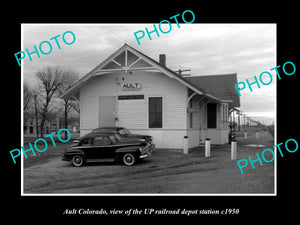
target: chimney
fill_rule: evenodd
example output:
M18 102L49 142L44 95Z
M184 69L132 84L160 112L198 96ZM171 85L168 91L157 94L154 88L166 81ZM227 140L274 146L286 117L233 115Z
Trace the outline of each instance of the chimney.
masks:
M164 54L159 54L159 62L162 66L166 67L166 55Z

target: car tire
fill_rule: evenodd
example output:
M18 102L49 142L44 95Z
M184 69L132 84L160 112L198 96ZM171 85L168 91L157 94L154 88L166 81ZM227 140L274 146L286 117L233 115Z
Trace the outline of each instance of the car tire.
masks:
M82 166L84 164L84 160L83 156L79 155L75 155L72 159L72 162L73 166L78 167Z
M135 158L134 154L130 153L127 153L123 155L122 159L123 163L127 166L131 166L135 164L136 162L136 156Z

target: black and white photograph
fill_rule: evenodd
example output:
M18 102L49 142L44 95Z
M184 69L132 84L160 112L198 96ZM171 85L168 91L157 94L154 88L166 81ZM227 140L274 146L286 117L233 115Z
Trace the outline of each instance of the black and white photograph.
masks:
M274 146L276 95L276 73L270 69L276 66L276 24L186 24L182 22L179 27L176 23L164 23L160 27L150 24L22 24L22 43L25 54L20 53L23 77L23 132L24 150L30 149L31 142L33 150L26 151L26 157L22 157L22 195L73 195L78 194L115 195L276 195L276 172L274 162L274 153L265 151L262 157L263 150ZM258 77L264 71L268 71L271 76ZM140 35L133 35L138 31L147 35L139 39ZM244 84L244 90L237 91L238 84ZM255 82L255 75L262 80ZM160 32L172 30L167 34ZM70 132L59 131L63 128Z
M298 78L296 5L289 2L261 4L256 2L233 4L226 2L199 3L194 6L176 3L132 2L113 2L109 3L79 2L53 2L34 4L30 2L19 3L5 8L2 33L3 40L2 107L2 125L4 159L1 164L4 176L2 183L4 198L3 220L13 222L19 217L20 223L103 223L162 222L190 223L213 223L217 220L226 223L252 221L259 223L276 221L281 218L291 222L298 214L298 182L297 178L299 154Z

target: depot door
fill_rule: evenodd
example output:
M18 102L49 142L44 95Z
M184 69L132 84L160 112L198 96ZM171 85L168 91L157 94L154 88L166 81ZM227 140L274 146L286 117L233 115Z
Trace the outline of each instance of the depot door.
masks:
M99 127L110 126L115 126L116 102L116 97L114 96L107 96L103 97L99 97Z

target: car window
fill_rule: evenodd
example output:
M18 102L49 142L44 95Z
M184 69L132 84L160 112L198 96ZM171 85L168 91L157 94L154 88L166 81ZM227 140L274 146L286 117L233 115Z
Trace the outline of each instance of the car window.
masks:
M126 133L125 129L120 129L118 130L120 135L125 135Z
M125 133L127 134L131 134L131 133L128 129L124 129Z
M114 135L117 141L119 141L123 138L118 134L116 134Z
M90 146L91 144L91 138L86 138L88 139L84 139L81 144L83 146Z
M113 135L109 136L109 137L112 142L112 143L116 143L117 141L116 137L114 136L116 135Z
M95 137L93 141L93 144L97 146L102 145L108 145L112 142L106 137Z

